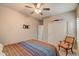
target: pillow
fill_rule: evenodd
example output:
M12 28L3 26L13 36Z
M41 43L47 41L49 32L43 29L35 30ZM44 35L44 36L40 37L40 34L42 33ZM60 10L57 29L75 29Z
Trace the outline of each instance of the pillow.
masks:
M0 45L0 51L4 50L3 49L3 45L1 43Z
M1 51L3 50L3 46L4 45L0 44L0 56L5 56L5 54Z

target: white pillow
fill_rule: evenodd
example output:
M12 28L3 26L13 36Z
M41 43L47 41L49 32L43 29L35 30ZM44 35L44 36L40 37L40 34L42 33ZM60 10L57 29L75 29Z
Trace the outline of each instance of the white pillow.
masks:
M0 56L7 56L2 52L0 52Z
M0 44L0 56L5 56L5 54L1 51L3 50L3 46L4 45Z
M0 45L0 51L4 50L3 49L3 45L1 43Z

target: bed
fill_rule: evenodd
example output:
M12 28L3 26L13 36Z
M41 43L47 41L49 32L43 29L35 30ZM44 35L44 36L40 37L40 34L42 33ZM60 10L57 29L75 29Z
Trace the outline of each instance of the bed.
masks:
M55 46L52 45L45 42L40 41L33 39L31 40L23 41L21 42L8 45L5 45L3 49L3 52L6 54L4 55L11 56L59 56L59 54Z

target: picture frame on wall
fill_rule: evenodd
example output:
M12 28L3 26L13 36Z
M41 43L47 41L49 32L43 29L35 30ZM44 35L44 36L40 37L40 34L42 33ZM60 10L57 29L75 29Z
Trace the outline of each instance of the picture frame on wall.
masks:
M29 29L29 25L23 24L23 29Z

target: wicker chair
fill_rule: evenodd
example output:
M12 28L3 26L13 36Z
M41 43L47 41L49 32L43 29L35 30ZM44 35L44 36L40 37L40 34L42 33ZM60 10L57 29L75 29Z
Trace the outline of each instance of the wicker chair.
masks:
M67 35L64 41L59 41L60 43L58 45L60 51L60 47L65 49L66 53L66 57L68 54L68 50L71 50L72 54L73 52L73 48L72 50L74 42L74 37L68 36Z

